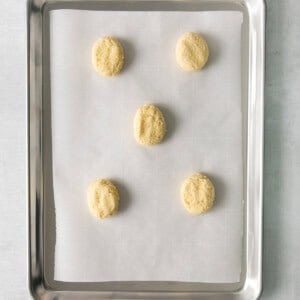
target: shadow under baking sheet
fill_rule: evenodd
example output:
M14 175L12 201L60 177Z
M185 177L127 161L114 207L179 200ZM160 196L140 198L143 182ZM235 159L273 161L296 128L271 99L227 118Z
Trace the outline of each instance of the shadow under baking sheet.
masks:
M292 53L295 44L294 35L297 27L290 27L289 24L292 17L296 18L296 13L291 15L288 8L292 9L292 3L277 1L267 1L266 46L266 70L265 93L265 138L264 147L265 151L264 178L264 227L263 290L262 299L274 299L281 295L285 295L287 299L292 297L292 282L287 275L287 261L293 261L287 247L283 242L287 228L285 224L285 218L288 218L292 202L291 196L293 193L286 193L287 189L290 192L292 175L287 177L283 172L288 164L288 156L284 153L289 145L286 143L289 129L287 124L292 121L287 119L285 113L289 106L294 100L290 98L292 94L292 89L297 86L292 84L294 81L292 75L297 68L296 64L288 65L286 57L288 53ZM289 44L289 51L285 46ZM280 26L277 25L280 18ZM289 34L286 33L290 30Z

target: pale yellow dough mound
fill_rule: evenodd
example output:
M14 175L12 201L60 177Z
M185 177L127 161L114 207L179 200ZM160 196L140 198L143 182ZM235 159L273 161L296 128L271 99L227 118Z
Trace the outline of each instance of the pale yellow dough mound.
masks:
M151 104L147 104L139 108L136 113L134 119L134 135L137 142L143 145L149 146L157 144L161 142L165 134L166 130L166 125L164 117L161 111L155 106Z
M87 191L87 198L88 204L90 211L95 217L100 218L105 218L114 215L118 211L119 203L119 194L117 189L114 184L110 181L105 179L97 179L90 184Z
M214 187L212 183L208 177L202 174L198 173L194 173L184 181L181 187L181 195L184 206L189 213L194 214L199 214L207 212L214 204L215 195L215 191Z
M176 48L176 55L177 61L179 65L183 70L188 71L193 71L202 69L206 63L208 59L209 55L209 49L207 44L204 38L197 34L192 32L188 32L179 38Z
M103 37L98 40L93 46L92 51L92 61L93 65L97 72L104 76L113 76L118 74L121 70L123 66L124 62L124 53L123 49L121 45L117 39L112 37Z

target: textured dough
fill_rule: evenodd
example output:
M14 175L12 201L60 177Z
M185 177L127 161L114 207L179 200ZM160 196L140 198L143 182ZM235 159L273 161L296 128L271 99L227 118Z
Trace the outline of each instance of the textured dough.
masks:
M138 109L135 115L134 122L134 135L137 142L143 145L153 145L157 144L161 142L165 134L166 130L166 126L163 114L157 107L151 104L148 104L143 106Z
M209 53L209 49L207 44L204 38L197 34L192 32L188 32L181 36L177 43L176 50L176 55L177 61L181 68L187 71L193 71L202 69L206 63L208 59Z
M100 218L105 218L113 215L118 211L119 201L119 194L117 189L114 184L110 181L105 179L97 179L90 184L88 188L87 195L88 204L90 211L95 217Z
M103 37L98 40L93 46L92 51L92 61L93 65L97 72L104 76L113 76L119 73L123 67L124 59L124 53L123 49L121 45L117 39L112 37Z
M194 173L183 182L181 189L181 195L183 203L187 211L192 214L200 214L208 211L213 205L215 197L215 191L214 187L212 183L208 177L202 174L198 173Z

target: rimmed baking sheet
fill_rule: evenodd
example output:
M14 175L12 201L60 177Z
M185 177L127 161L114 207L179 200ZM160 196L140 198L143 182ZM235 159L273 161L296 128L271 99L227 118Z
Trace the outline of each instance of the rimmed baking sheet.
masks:
M260 266L262 139L262 85L263 79L259 62L263 62L261 48L257 41L262 38L262 30L252 36L252 26L261 26L261 19L253 21L255 14L251 9L252 1L247 8L229 3L206 2L192 3L149 1L130 3L93 1L84 3L79 1L50 1L43 8L43 20L36 16L40 13L31 7L30 32L30 54L30 125L30 213L30 250L37 249L31 257L31 278L45 278L47 283L45 288L49 295L61 295L55 289L71 291L63 295L75 297L75 290L106 291L123 290L131 291L131 297L140 297L133 291L194 291L200 297L202 291L225 291L214 296L220 298L245 292L236 288L244 286L246 297L260 290ZM203 172L210 176L215 184L217 194L215 207L207 215L195 217L188 215L181 205L179 191L182 180L194 171ZM149 148L140 147L133 138L132 123L135 110L145 103L154 103L162 110L166 118L168 130L166 138L161 145ZM88 182L99 177L111 178L120 189L121 199L120 214L108 220L96 220L91 217L86 204L85 193ZM119 38L125 49L125 69L119 77L106 79L101 77L91 68L90 53L92 43L102 35L113 35ZM177 39L185 31L195 31L205 35L211 51L209 62L203 71L191 74L183 72L176 64L174 51ZM43 88L41 93L38 77L41 52L43 55ZM41 141L43 156L38 156L39 151L36 147ZM251 279L256 288L250 288L247 282ZM42 181L34 174L40 170ZM40 219L44 225L38 230ZM36 187L36 199L32 193ZM251 17L249 27L248 12Z

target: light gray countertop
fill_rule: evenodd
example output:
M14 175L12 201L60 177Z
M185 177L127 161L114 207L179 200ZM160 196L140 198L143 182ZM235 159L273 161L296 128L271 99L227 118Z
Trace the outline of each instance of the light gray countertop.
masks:
M264 289L262 299L283 300L300 299L300 196L300 133L300 19L300 0L268 0L267 5L265 112L265 152L264 207L264 242L263 281ZM25 0L1 1L0 20L0 193L0 288L0 299L30 299L27 287L27 207L25 178L26 174L25 157L26 140L25 135L25 112L26 98L25 77L26 73L25 58L26 49L25 38Z

